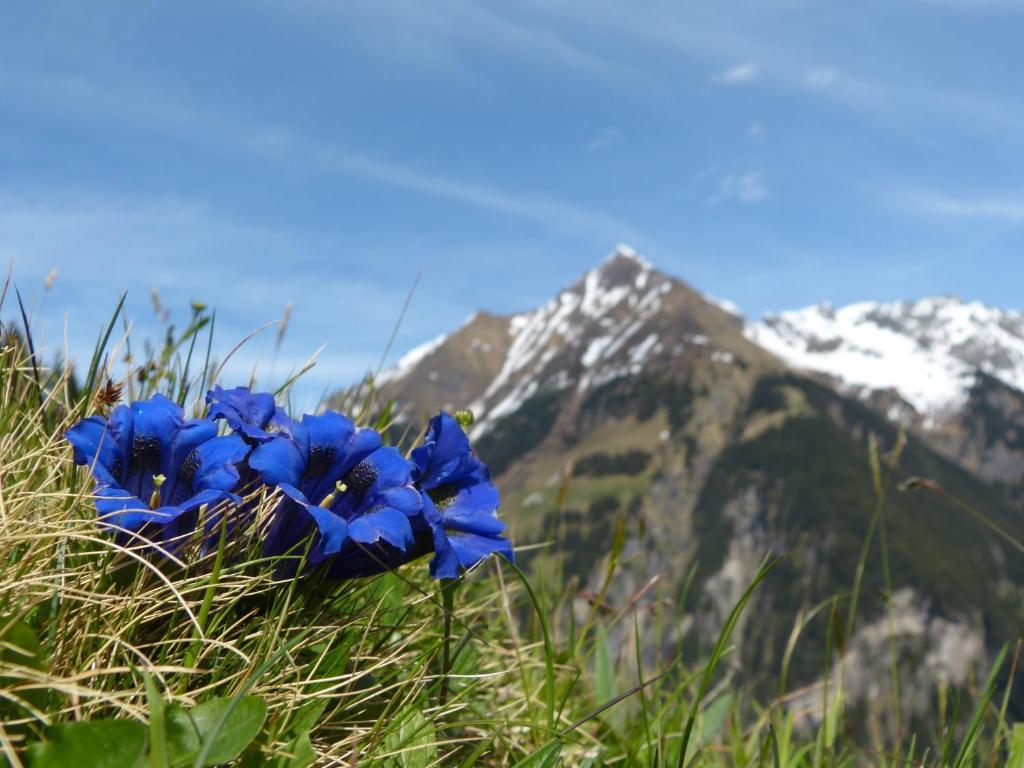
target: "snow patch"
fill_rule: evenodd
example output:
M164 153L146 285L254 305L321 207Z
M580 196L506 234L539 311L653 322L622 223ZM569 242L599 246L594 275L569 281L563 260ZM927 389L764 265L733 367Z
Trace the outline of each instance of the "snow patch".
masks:
M739 306L731 301L723 299L718 299L705 294L704 293L703 298L727 313L738 318L743 318L743 314Z
M441 334L433 339L412 349L400 358L394 367L380 373L376 380L378 384L387 383L401 378L409 373L423 360L436 350L450 337L446 334Z
M766 316L761 322L748 324L746 336L796 367L826 373L838 378L849 386L867 390L894 389L920 413L932 416L961 405L979 369L1019 389L1024 388L1024 313L993 308L977 302L964 302L952 297L940 296L912 302L879 303L861 302L836 309L827 304Z

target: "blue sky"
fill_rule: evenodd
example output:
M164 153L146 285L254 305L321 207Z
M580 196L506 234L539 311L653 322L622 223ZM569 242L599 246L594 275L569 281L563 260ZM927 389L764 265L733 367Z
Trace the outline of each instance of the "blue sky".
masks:
M0 260L9 261L50 349L69 343L82 356L123 290L137 331L152 331L149 288L159 287L165 305L184 311L190 298L217 306L220 352L294 303L295 311L277 373L327 344L305 392L346 382L377 362L415 274L423 272L395 353L450 329L478 307L508 313L541 303L623 241L708 294L734 301L750 316L825 300L894 299L949 292L1007 307L1024 307L1024 3L1007 0L863 0L859 2L689 2L386 0L250 2L8 3L0 27ZM269 356L273 332L240 353L239 370ZM43 279L58 268L50 290Z

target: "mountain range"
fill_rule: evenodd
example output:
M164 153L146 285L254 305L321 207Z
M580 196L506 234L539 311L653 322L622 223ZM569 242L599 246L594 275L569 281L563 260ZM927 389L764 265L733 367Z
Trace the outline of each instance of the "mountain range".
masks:
M790 682L812 698L820 683L824 648L834 640L847 693L868 714L890 684L884 660L896 652L907 712L927 710L935 681L964 683L983 668L996 644L1017 638L1024 623L1024 555L1012 544L964 510L965 505L1017 540L1024 539L1024 314L944 297L899 303L864 302L837 309L824 304L748 322L729 304L712 300L680 280L661 273L629 247L622 246L540 308L514 315L475 314L456 330L406 354L376 381L381 396L398 404L400 427L419 428L432 411L469 407L477 417L470 433L503 492L503 514L517 543L551 541L550 554L531 557L530 566L569 583L581 614L598 598L616 538L622 549L602 609L634 609L639 622L651 624L666 604L674 618L645 653L653 657L710 641L769 550L783 557L744 615L733 663L756 687L773 685L788 654ZM887 555L884 563L878 538L869 553L857 623L840 630L817 605L849 592L867 532L879 518Z

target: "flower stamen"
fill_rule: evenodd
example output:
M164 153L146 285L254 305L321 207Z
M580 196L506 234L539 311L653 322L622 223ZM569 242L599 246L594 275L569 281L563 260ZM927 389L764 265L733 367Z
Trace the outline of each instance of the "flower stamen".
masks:
M336 500L338 496L345 493L348 489L347 485L343 481L336 481L335 490L330 493L320 502L319 506L326 509L330 509L330 508Z
M155 510L161 506L161 488L167 478L162 474L155 474L153 478L154 489L149 500L149 505L150 509Z

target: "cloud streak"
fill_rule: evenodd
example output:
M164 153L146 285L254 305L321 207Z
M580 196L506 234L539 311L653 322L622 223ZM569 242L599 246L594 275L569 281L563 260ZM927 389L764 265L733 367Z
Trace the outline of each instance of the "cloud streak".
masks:
M717 191L709 199L710 204L717 204L729 202L736 202L748 204L757 203L767 198L768 194L760 172L749 171L741 174L724 174L719 178Z
M607 127L601 131L588 142L587 149L592 152L599 152L606 151L618 145L623 141L623 137L620 131L613 127Z
M1024 194L1010 194L953 196L923 191L915 191L897 197L896 202L899 207L921 215L947 219L954 219L992 221L1007 223L1024 223Z
M244 139L245 145L255 153L288 165L323 173L355 177L379 184L444 199L483 210L501 213L532 221L557 231L589 235L599 240L635 238L635 233L626 223L616 218L544 196L516 194L475 182L425 172L406 166L390 163L335 147L297 138L287 132L279 131L271 135L262 134Z
M0 79L0 91L9 88L36 99L49 97L54 108L87 111L144 123L156 131L172 133L180 138L234 151L240 146L261 159L301 170L355 178L403 191L442 199L481 210L500 213L531 221L556 231L587 235L603 245L621 240L638 240L637 234L627 223L616 217L582 207L549 196L507 190L471 180L457 178L384 160L337 146L310 140L288 129L272 126L256 128L233 123L227 119L153 93L127 92L109 84L98 84L76 77L42 79L32 83ZM618 132L604 137L608 145L618 139Z
M760 70L755 64L749 63L739 64L734 66L713 74L711 78L712 82L723 85L739 85L752 83L758 80L760 74Z

